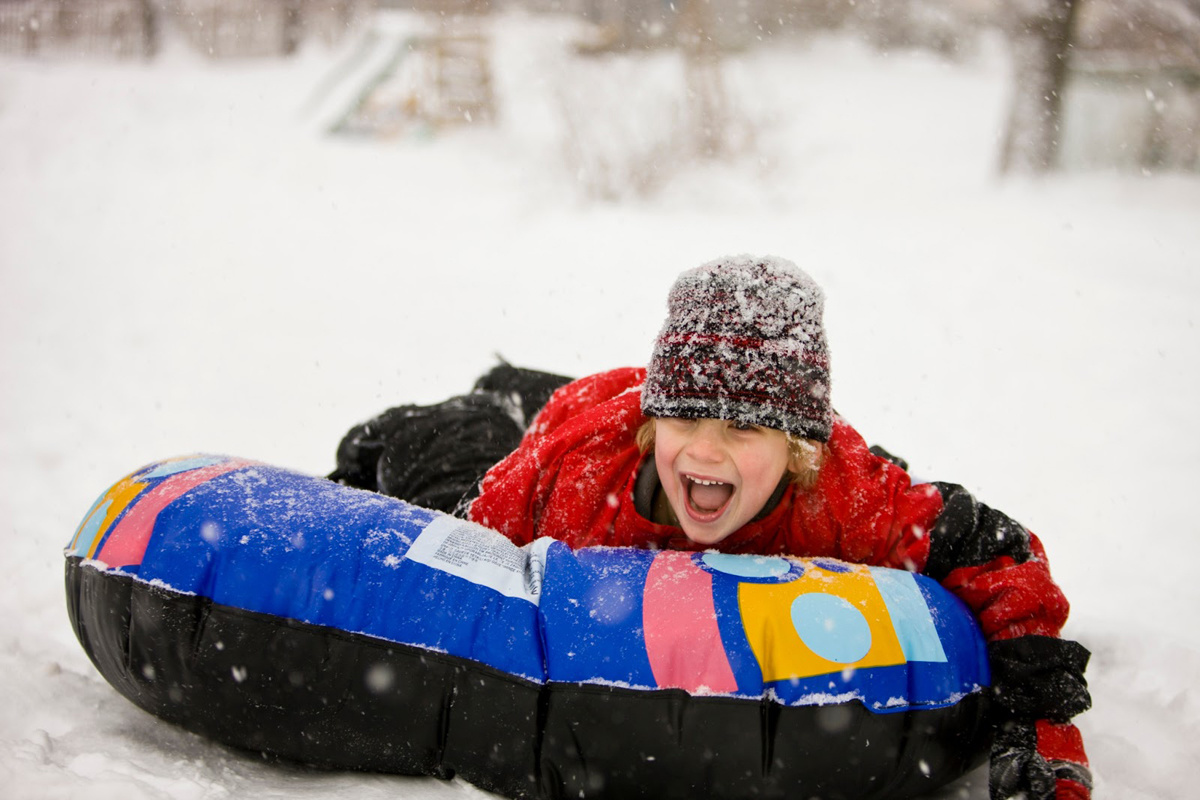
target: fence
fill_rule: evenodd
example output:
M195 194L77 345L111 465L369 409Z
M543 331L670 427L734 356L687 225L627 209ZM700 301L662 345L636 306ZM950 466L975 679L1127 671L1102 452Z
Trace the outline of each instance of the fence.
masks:
M34 56L148 58L157 54L164 34L177 34L200 52L215 57L279 56L289 54L310 36L332 44L369 15L375 4L370 0L0 0L0 53Z
M96 0L89 2L78 0L19 0L0 2L0 52L11 54L140 57L152 55L157 49L156 13L154 8L143 0Z

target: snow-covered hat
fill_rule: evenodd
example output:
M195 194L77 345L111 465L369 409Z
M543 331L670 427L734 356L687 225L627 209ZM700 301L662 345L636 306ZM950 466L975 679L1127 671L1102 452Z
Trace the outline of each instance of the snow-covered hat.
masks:
M721 258L681 274L668 295L668 315L655 344L642 394L642 411L649 416L726 419L778 429L803 438L827 441L832 431L828 351L822 321L824 293L810 277L785 258L742 256Z

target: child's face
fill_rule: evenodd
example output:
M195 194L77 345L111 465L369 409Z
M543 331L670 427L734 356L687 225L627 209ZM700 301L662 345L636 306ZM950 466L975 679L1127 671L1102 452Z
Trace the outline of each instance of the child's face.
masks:
M715 545L751 521L762 509L775 490L789 465L789 449L785 433L775 429L742 425L728 420L665 418L655 420L655 460L661 484L682 529L691 541L704 545Z

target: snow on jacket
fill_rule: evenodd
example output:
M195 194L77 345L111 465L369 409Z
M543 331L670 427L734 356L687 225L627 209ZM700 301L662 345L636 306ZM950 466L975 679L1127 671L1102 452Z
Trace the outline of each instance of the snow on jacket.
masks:
M1091 705L1083 675L1088 653L1080 645L1057 638L1069 612L1068 601L1051 577L1043 548L1036 536L1005 515L978 502L960 486L944 483L913 484L905 469L871 452L860 435L844 420L836 416L826 458L815 486L809 491L790 483L773 509L715 545L722 552L819 557L918 571L938 580L971 607L988 639L998 707L1018 720L1038 721L1038 731L1067 731L1035 742L1038 754L1054 764L1087 765L1080 739L1068 719ZM636 509L635 491L641 469L653 456L639 452L634 435L645 421L640 402L645 369L621 368L574 381L557 391L527 430L519 447L487 473L468 517L522 544L547 535L576 548L597 545L698 550L679 527L655 523ZM1062 792L1073 781L1067 776L1058 782L1061 797L1086 797L1086 793Z
M904 469L870 451L861 436L843 419L837 418L817 484L811 491L790 484L775 507L716 545L721 552L825 557L927 573L943 582L975 611L989 640L1032 634L1056 636L1067 618L1068 602L1052 579L1038 538L1008 518L977 502L959 486L936 483L914 485ZM634 489L641 468L653 455L640 453L634 437L646 419L640 411L640 389L645 370L625 367L584 378L560 389L535 419L517 450L489 471L468 516L521 544L546 535L576 548L597 545L693 550L706 548L691 542L679 527L652 522L635 508Z

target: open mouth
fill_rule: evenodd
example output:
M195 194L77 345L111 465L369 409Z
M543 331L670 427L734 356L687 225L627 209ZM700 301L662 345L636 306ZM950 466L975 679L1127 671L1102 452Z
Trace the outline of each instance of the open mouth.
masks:
M718 516L728 503L734 492L734 485L715 480L697 478L684 475L683 480L686 491L688 512L695 516L701 518L712 518Z

